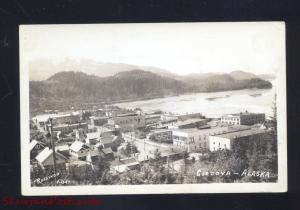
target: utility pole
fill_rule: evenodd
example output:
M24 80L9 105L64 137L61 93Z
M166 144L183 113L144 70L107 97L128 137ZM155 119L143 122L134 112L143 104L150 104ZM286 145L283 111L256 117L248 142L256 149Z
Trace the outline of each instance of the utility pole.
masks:
M51 143L52 151L54 152L52 152L54 168L54 172L55 176L54 175L55 180L55 184L54 185L58 184L57 183L56 172L57 171L56 168L56 157L55 144L53 140L53 129L52 118L49 118L50 124L50 131Z

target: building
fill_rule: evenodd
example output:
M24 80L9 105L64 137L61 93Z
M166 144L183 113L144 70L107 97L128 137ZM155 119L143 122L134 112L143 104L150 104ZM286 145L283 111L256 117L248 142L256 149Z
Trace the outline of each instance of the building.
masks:
M221 122L223 123L235 125L252 125L260 123L263 123L265 120L265 114L261 113L250 113L246 111L247 112L236 114L231 114L223 115L221 118Z
M195 113L179 114L168 114L166 113L161 116L162 120L166 121L173 120L178 121L176 120L180 121L184 121L190 119L201 119L205 117L200 113Z
M99 143L100 139L100 132L93 132L91 133L87 133L86 136L85 142L91 146L92 145L97 145L95 144Z
M116 173L121 173L126 171L127 170L131 170L139 168L140 164L139 163L135 158L131 157L132 158L119 159L115 159L112 163L111 161L111 166L110 168L111 172Z
M146 125L145 116L141 114L135 113L127 113L125 114L120 114L116 115L109 119L108 120L108 124L115 125L117 125L120 129L122 132L131 131L135 129L145 127Z
M161 115L159 114L151 114L149 115L145 115L145 119L146 125L156 124L157 123L161 121Z
M58 113L46 114L38 115L32 118L32 122L36 125L39 130L42 130L47 131L48 127L46 126L49 124L49 120L50 118L52 119L52 123L53 125L66 124L76 124L80 122L81 117L79 112L71 112L69 113Z
M43 168L49 167L54 165L53 156L53 150L46 147L37 155L35 159L38 161L39 165ZM65 164L67 160L67 158L63 155L58 152L55 153L56 157L56 166L59 167L65 167Z
M112 136L106 136L100 137L99 145L96 146L100 146L105 149L106 148L115 148L117 149L120 145L122 142L122 137L120 136L110 135Z
M53 131L58 131L56 132L60 131L62 133L69 133L73 131L74 130L82 129L86 131L88 130L88 124L83 122L84 123L78 122L80 123L70 124L63 124L53 125ZM48 124L48 127L50 127L50 124Z
M207 127L202 127L201 129L197 128L185 129L176 129L172 131L173 143L176 146L183 147L191 151L199 149L209 149L209 136L224 133L230 131L236 131L250 128L247 126L226 126L220 127L222 126L214 127L209 127L205 126Z
M191 118L193 119L188 119L184 121L179 121L168 126L169 129L182 129L193 128L197 128L201 126L206 125L208 121L207 119L195 119Z
M83 160L85 161L87 156L88 156L90 149L90 147L82 142L80 141L76 141L70 146L69 151L70 151L70 155L71 155L77 159Z
M43 150L44 150L45 146L45 144L41 142L36 140L32 140L30 143L29 147L30 149L30 159L35 159L36 156Z
M149 133L146 138L150 140L162 143L172 143L172 131L167 129L156 129L158 130L154 130Z
M249 144L248 143L252 144L255 142L253 141L259 142L268 140L272 140L272 138L269 133L269 131L261 129L252 129L248 128L240 131L231 131L224 133L220 134L212 135L209 136L209 149L210 151L214 151L226 149L229 150L233 149L235 145L239 142L241 142L245 144Z
M114 160L114 154L111 148L105 148L100 151L101 152L103 157L107 160Z
M191 113L189 114L185 114L179 115L177 116L179 121L184 121L190 119L200 119L205 117L200 113Z
M52 122L54 125L57 124L76 124L80 122L81 120L81 116L79 112L72 112L70 113L65 113L57 114L56 116L52 117Z
M91 116L90 118L89 116L90 122L90 124L93 126L101 126L107 123L108 121L108 117L104 116Z

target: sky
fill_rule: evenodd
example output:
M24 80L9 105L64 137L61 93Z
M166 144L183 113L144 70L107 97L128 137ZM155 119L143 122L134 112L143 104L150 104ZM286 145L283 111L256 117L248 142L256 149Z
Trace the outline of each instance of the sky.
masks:
M20 27L20 59L26 63L41 59L48 59L55 63L68 59L89 59L104 63L123 63L141 66L152 66L161 68L180 75L186 75L192 73L222 72L227 73L236 70L241 70L259 74L274 74L280 69L285 68L285 26L283 22L247 22L242 23L171 23L149 24L105 24L49 25L29 25Z

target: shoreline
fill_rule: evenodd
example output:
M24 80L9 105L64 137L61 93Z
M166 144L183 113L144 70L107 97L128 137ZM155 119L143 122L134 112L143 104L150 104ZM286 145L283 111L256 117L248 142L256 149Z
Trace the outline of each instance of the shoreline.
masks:
M192 94L207 93L212 93L229 92L233 91L250 90L269 90L273 88L272 86L271 88L251 89L245 89L227 90L214 91L198 92L190 92L174 95L165 96L161 97L160 96L154 97L140 98L132 99L116 100L118 101L108 102L109 103L101 102L104 104L109 104L111 105L124 103L131 102L144 101L156 99L162 98L166 98L180 96Z

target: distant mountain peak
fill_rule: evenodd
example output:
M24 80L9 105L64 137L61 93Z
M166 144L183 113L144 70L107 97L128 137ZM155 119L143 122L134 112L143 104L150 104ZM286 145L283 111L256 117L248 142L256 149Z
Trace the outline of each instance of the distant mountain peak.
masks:
M232 71L229 75L233 77L236 80L242 80L249 79L258 78L258 76L252 73L246 72L247 71L238 70L234 70L236 71Z

